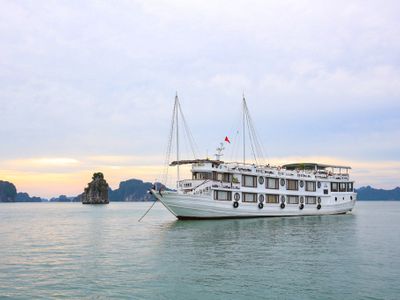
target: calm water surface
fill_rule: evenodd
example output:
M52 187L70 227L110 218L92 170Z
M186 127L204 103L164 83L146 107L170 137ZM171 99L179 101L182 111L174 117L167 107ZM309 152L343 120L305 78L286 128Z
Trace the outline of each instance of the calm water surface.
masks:
M150 203L114 203L104 206L84 206L78 203L24 203L0 204L0 298L24 299L51 298L93 298L97 299L120 298L145 299L255 299L259 298L302 299L400 299L400 202L358 202L353 214L336 216L204 221L177 221L158 203L141 223L136 222L141 214L149 207Z

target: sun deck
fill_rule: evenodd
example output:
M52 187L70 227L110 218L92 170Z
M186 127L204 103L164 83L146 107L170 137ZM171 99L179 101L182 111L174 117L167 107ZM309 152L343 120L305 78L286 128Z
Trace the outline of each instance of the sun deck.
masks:
M289 164L286 164L282 166L284 168L288 170L314 170L316 171L321 170L325 170L329 168L334 169L339 169L339 170L343 169L347 171L352 168L350 166L332 165L328 164L310 163L293 163Z

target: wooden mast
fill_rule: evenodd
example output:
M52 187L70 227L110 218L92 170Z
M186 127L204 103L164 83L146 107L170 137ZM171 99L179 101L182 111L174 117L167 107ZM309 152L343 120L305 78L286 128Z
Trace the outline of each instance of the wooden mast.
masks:
M175 109L176 117L175 115L176 121L176 140L177 148L176 159L178 163L177 166L177 190L179 187L180 174L179 161L179 125L178 121L179 121L178 117L179 113L178 108L179 110L179 102L178 95L176 92L175 103Z
M242 128L243 132L243 163L244 165L246 161L245 150L245 137L246 139L245 132L245 110L246 102L245 97L243 92L243 125L242 123L243 130Z

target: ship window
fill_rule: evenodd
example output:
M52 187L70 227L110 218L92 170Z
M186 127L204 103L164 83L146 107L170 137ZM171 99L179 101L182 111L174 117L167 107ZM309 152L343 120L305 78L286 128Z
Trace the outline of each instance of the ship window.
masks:
M278 178L275 178L267 177L267 181L265 183L265 187L268 189L279 189L279 182Z
M220 191L216 190L215 192L214 190L214 198L215 200L230 201L232 197L232 192L230 191Z
M287 190L298 190L298 180L293 180L287 179Z
M299 202L299 196L288 195L287 198L287 203L290 204L298 204Z
M305 199L306 197L306 202L304 203L309 204L316 204L316 197L314 196L306 196Z
M353 182L349 182L348 184L347 182L347 191L349 192L353 192Z
M269 189L278 189L279 187L279 182L278 178L273 178L267 177L266 184L266 188Z
M340 192L346 192L346 183L341 182L339 185L339 188Z
M257 194L253 193L243 193L243 197L242 201L245 202L257 202Z
M338 183L334 182L331 182L331 192L338 192Z
M232 180L232 174L228 173L215 173L215 177L214 180L225 182L231 182Z
M277 195L267 194L266 197L266 203L278 203L279 201L279 195Z
M242 178L242 185L245 187L257 187L257 177L255 176L243 175Z
M314 181L306 181L306 183L305 190L308 191L312 191L312 192L316 191L316 182Z
M194 180L201 180L210 179L212 178L212 174L208 172L195 172L197 173L193 173L192 178Z

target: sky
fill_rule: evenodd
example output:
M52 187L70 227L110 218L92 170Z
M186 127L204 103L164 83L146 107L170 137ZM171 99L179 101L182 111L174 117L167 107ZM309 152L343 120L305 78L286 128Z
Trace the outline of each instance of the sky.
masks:
M275 165L297 161L310 161L351 165L356 186L370 185L381 188L393 188L400 185L400 17L400 1L308 1L304 0L282 1L150 1L0 1L0 180L12 181L19 190L41 197L53 197L61 194L76 195L82 192L94 172L101 170L112 188L117 188L120 181L132 178L154 181L162 178L174 97L177 91L187 121L196 142L199 157L212 156L219 143L228 135L233 144L226 144L224 160L239 160L242 154L237 151L240 143L242 94L244 94L260 140L265 150L265 161ZM192 158L188 146L183 142L181 158ZM174 180L174 170L169 170L170 180Z

